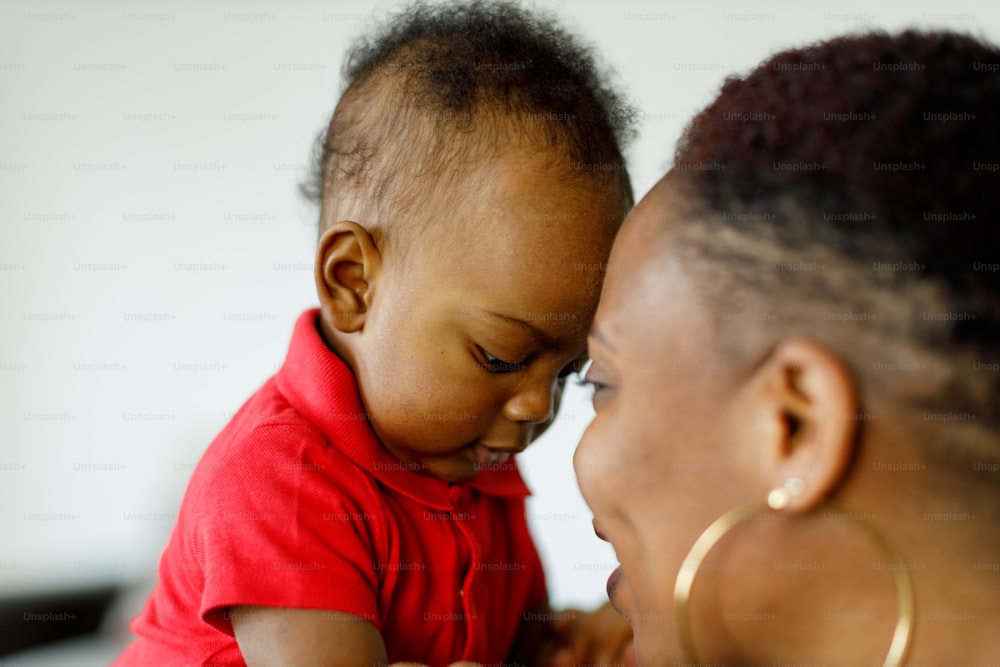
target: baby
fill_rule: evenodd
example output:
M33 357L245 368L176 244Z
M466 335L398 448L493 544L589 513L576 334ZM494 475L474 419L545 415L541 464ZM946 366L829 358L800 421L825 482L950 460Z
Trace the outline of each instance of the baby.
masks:
M628 125L617 95L603 83L587 50L557 26L506 3L409 9L347 55L345 87L318 152L320 224L315 274L320 306L299 316L283 367L253 395L208 448L192 477L171 538L160 561L158 586L131 627L139 637L114 665L172 667L184 665L372 665L405 660L437 666L458 660L535 663L540 657L548 610L543 572L525 521L525 486L513 457L544 431L558 406L563 382L586 358L585 342L612 240L633 199L619 144Z

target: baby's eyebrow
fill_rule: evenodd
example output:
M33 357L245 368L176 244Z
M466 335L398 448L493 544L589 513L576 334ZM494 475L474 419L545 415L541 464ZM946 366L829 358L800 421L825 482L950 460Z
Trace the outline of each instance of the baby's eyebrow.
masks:
M524 328L534 337L547 347L556 348L560 347L560 343L550 336L549 334L528 321L512 316L492 311L486 310L485 314L518 326Z

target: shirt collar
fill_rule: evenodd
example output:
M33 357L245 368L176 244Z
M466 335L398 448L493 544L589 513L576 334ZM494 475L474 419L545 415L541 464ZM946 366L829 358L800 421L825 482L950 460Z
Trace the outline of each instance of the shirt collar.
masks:
M524 497L530 494L513 459L495 469L481 471L468 482L453 484L415 471L393 457L381 444L369 424L354 376L347 364L327 347L318 330L319 309L312 309L303 313L296 322L286 359L276 376L277 386L292 406L320 429L328 441L360 467L386 486L428 505L443 509L452 509L460 498L468 498L471 489L494 496Z

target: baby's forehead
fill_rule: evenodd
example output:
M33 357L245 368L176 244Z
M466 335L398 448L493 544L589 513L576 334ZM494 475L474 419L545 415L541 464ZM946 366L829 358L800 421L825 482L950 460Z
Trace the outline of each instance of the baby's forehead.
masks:
M411 202L410 210L424 207L426 224L447 231L471 245L483 241L498 246L529 238L536 246L565 245L569 236L593 236L595 229L602 238L616 230L624 218L627 204L624 194L616 184L585 173L574 172L568 157L558 152L534 147L528 150L518 149L485 156L470 153L452 159L436 174L418 174L410 184L419 196Z
M445 190L427 200L426 217L406 220L393 240L407 259L420 263L412 270L440 277L440 282L457 288L474 287L483 291L509 289L524 296L539 294L593 290L599 284L613 240L624 213L612 188L585 188L562 178L560 173L528 164L508 170L485 170L453 185L465 191L452 199Z

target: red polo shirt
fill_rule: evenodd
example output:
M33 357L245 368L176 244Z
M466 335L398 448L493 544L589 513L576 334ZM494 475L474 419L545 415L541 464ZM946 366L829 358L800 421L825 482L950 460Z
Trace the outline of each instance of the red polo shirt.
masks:
M114 664L120 666L244 665L227 615L229 606L246 605L337 610L366 618L377 626L385 641L390 661L411 660L437 666L461 659L493 664L505 661L524 612L542 606L546 596L542 567L526 525L524 499L529 493L513 463L481 472L469 482L454 485L413 471L386 452L369 427L352 372L325 346L316 327L317 310L299 317L286 360L279 372L251 397L208 448L191 478L171 538L160 560L158 585L131 627L139 637Z

